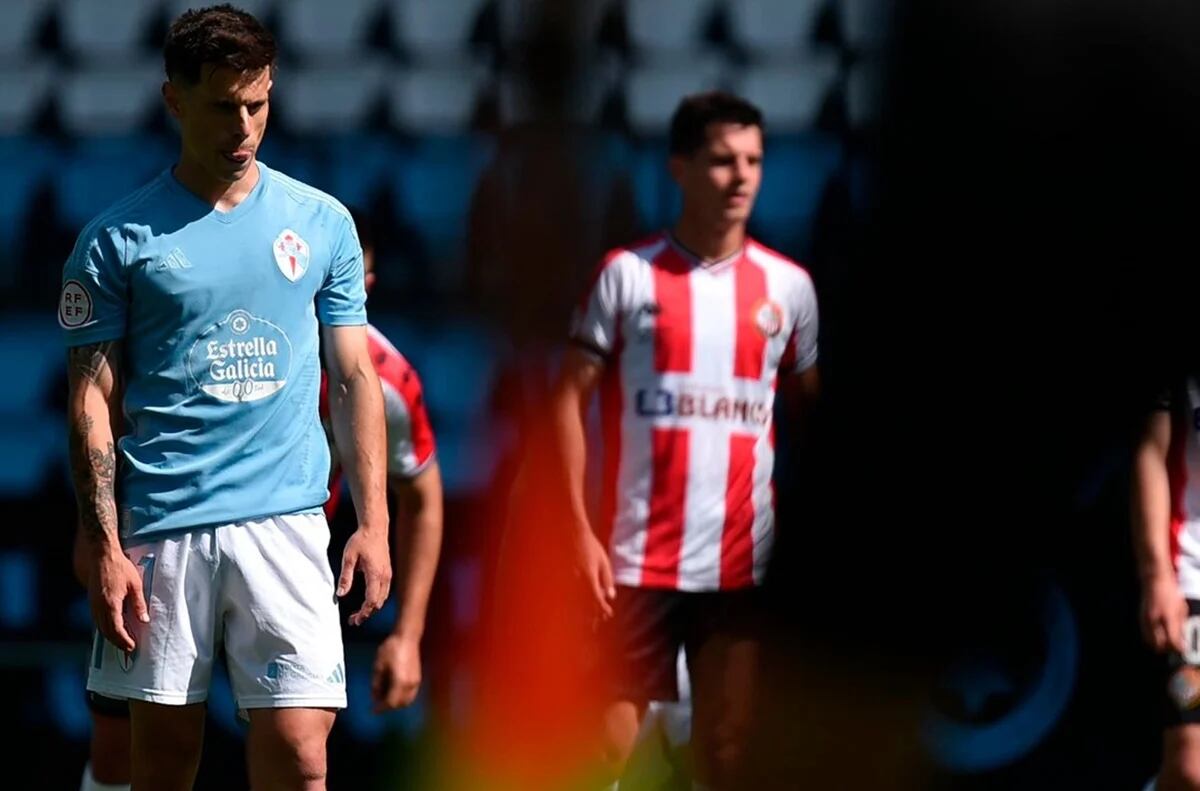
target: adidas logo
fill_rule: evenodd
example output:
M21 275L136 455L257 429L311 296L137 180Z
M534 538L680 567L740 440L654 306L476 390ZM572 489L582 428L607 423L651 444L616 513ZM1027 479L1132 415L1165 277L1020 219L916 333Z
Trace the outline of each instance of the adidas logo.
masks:
M342 665L340 662L329 675L326 680L329 684L343 684L345 681L345 677Z

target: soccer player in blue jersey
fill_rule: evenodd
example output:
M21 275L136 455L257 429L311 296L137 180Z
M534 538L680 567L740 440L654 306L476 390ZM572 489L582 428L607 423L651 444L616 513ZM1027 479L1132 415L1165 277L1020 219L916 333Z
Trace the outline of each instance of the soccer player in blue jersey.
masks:
M227 5L186 12L172 24L166 40L164 98L182 133L180 159L152 182L102 213L83 230L65 266L58 313L68 348L70 457L85 544L91 606L98 632L89 668L88 689L130 702L132 788L190 789L201 754L205 700L215 655L223 648L237 705L248 714L248 780L254 789L325 789L326 743L337 709L345 706L345 671L335 595L345 595L357 572L365 578L366 598L349 623L359 625L383 604L390 586L383 393L368 353L362 256L351 218L337 201L262 164L255 157L265 129L276 53L273 37L252 16ZM321 510L328 494L329 452L317 412L319 388L318 325L330 378L332 423L360 523L347 542L336 586L325 555L330 535Z

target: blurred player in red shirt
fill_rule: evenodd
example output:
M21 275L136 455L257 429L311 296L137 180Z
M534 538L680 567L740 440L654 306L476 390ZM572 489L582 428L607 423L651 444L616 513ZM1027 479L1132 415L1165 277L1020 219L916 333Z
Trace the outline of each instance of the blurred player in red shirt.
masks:
M763 121L758 109L738 97L718 92L685 97L671 120L669 171L683 192L682 213L673 229L607 255L579 307L556 396L556 413L569 490L578 563L605 623L601 629L615 684L604 717L605 751L613 779L622 773L648 702L678 699L676 660L681 646L686 652L693 699L692 743L697 781L705 787L729 788L744 745L760 642L760 586L773 540L774 393L780 375L799 403L815 397L817 389L817 306L812 280L798 264L750 239L745 230L763 174ZM603 505L594 526L585 498L586 447L584 417L594 391L600 389L605 458Z
M434 437L418 375L401 353L373 326L367 326L370 354L383 388L387 438L388 487L393 496L394 586L397 597L397 619L392 631L377 650L372 679L372 694L376 712L406 706L415 699L421 680L420 642L423 636L427 607L440 553L442 532L442 481L436 456ZM364 215L351 209L363 250L365 287L369 294L376 280L374 235ZM332 447L330 497L326 505L326 516L331 521L340 501L342 473L331 430L327 432ZM329 421L328 379L322 374L320 411L323 421Z

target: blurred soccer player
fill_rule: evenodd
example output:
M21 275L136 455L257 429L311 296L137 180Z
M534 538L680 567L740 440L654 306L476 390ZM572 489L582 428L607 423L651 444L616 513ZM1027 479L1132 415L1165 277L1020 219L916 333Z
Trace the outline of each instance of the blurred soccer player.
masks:
M762 117L754 106L729 94L710 93L685 98L671 120L669 168L683 195L682 212L673 229L634 246L613 251L604 260L578 311L557 392L557 416L569 485L579 566L595 596L617 677L604 718L606 754L614 780L626 762L648 701L676 698L676 657L681 646L686 650L693 698L692 743L697 781L705 786L729 788L744 744L759 645L757 589L765 570L773 534L773 411L777 375L787 375L798 403L816 395L817 305L810 276L795 263L747 238L746 226L760 184L763 159ZM606 496L598 532L593 529L584 495L585 439L583 416L596 388L602 388Z
M349 620L356 626L382 605L390 586L382 390L370 360L361 251L349 213L335 200L255 161L266 125L276 50L273 38L252 16L225 5L185 13L173 22L166 39L164 99L182 132L177 165L97 217L83 230L64 269L58 316L68 343L70 457L84 538L92 613L98 629L87 680L89 691L129 700L133 789L190 789L200 759L207 692L214 658L223 648L237 705L249 719L247 760L252 788L324 789L326 770L325 746L337 709L345 707L344 660L335 596L347 593L357 572L366 577L365 603ZM347 542L336 587L326 556L329 534L321 508L327 497L329 455L318 413L318 325L324 338L334 428L357 507L358 528ZM109 417L122 413L127 431L117 446Z
M371 358L382 384L387 432L387 465L389 489L394 497L394 575L398 612L393 630L377 650L372 676L372 695L377 712L409 705L416 697L422 679L420 649L429 598L434 580L442 538L442 486L433 433L418 374L400 352L373 326L367 327ZM365 289L369 292L375 282L375 237L367 218L352 210L363 251ZM331 432L332 474L326 515L331 521L340 501L342 477L338 451ZM323 420L329 418L327 379L323 374L321 409Z
M1200 381L1191 377L1179 388L1171 392L1150 415L1134 461L1133 519L1134 547L1142 589L1141 626L1144 638L1153 649L1166 658L1163 693L1164 729L1160 775L1149 787L1164 791L1189 791L1200 788L1200 522L1196 484L1200 479L1200 443L1196 434L1200 412Z

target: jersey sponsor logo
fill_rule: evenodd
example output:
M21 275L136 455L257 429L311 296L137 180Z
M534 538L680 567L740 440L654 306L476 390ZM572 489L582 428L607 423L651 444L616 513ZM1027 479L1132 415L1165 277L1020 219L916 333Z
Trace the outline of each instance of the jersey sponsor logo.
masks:
M665 417L698 418L712 420L722 420L761 425L766 425L771 417L771 406L765 401L731 397L712 392L671 391L661 388L638 389L635 400L635 410L639 416L652 418Z
M80 327L88 323L92 319L93 302L89 292L83 284L76 280L72 279L65 282L61 291L58 315L60 326L67 329Z
M289 338L281 328L244 310L235 310L199 337L190 350L188 358L188 370L194 384L207 394L222 401L239 403L264 399L277 393L286 385L292 358L292 348Z
M277 237L274 242L273 249L275 260L280 271L289 281L295 282L305 274L309 265L310 253L309 245L294 231L285 228Z
M765 299L758 302L753 309L754 322L759 331L768 339L774 338L782 331L784 322L782 309L777 303Z

